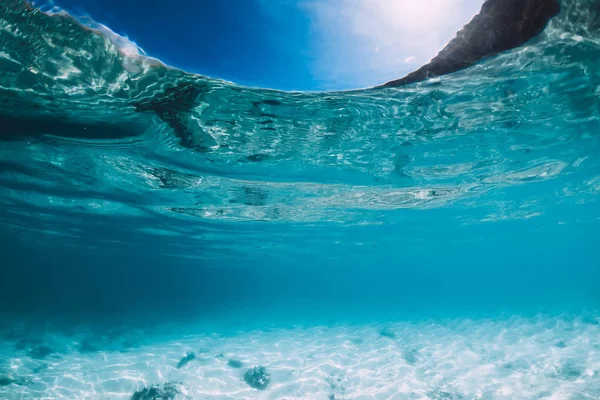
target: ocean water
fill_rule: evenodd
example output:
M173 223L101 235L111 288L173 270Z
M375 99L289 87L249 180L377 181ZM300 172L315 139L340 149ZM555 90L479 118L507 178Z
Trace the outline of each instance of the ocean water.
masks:
M0 0L0 399L486 399L600 399L600 12L595 1L568 1L542 34L524 46L483 61L467 70L403 87L322 93L285 92L245 87L192 74L165 65L107 27L51 9L39 10L20 1Z

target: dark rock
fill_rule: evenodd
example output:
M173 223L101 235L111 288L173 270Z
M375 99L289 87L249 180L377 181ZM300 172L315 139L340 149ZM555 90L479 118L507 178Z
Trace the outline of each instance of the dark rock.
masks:
M0 386L7 386L13 383L14 381L10 376L6 375L0 375Z
M172 382L168 382L162 385L153 385L136 392L132 395L131 400L173 400L177 394L181 393L178 388L179 384Z
M346 377L342 374L337 374L332 373L330 376L325 379L325 380L333 391L339 391L343 393L346 389L344 384L345 378Z
M12 376L3 374L4 375L0 375L0 387L4 386L8 386L12 384L14 384L20 386L26 385L32 382L31 381L31 380L27 378L19 377L13 378Z
M520 46L524 44L542 32L550 19L559 13L561 6L559 0L485 0L480 11L429 63L412 72L403 78L387 83L383 86L395 87L454 72L468 67L483 59Z
M559 342L555 344L555 347L561 348L565 348L567 346L565 342L563 341L559 341Z
M394 339L396 336L394 332L390 329L389 328L385 328L380 331L380 336L381 336Z
M335 394L330 394L329 396L328 394L328 399L331 400L335 400L336 398Z
M240 368L244 365L243 364L240 360L234 359L229 359L227 364L232 368Z
M247 384L253 388L260 390L265 390L269 384L271 379L270 375L267 371L265 367L260 366L247 370L244 376L244 380Z
M176 367L179 369L183 367L193 360L195 359L195 354L192 352L187 352L185 356L181 358Z
M44 358L53 353L54 351L50 348L46 346L43 345L32 348L28 353L28 355L33 358L40 359Z

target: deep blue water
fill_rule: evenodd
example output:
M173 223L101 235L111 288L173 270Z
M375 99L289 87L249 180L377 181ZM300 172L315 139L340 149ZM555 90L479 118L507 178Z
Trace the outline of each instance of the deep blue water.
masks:
M524 46L448 76L400 88L321 93L292 93L239 86L180 71L141 54L109 31L84 25L65 14L48 14L23 6L3 7L0 16L0 219L1 251L0 308L5 320L0 331L9 344L25 332L48 332L115 327L217 321L203 332L209 335L228 329L349 324L359 332L365 324L452 318L464 321L495 316L573 315L564 321L582 321L596 330L600 298L600 263L597 253L600 230L600 27L593 3L569 2L541 36ZM580 398L597 398L598 359L591 357L581 369ZM0 367L20 372L22 358L12 347L2 355ZM3 392L9 398L38 398L15 383ZM592 342L576 354L598 354ZM542 326L550 332L563 321L557 319ZM485 331L467 328L465 335ZM502 398L499 391L484 398ZM579 332L577 323L569 332Z

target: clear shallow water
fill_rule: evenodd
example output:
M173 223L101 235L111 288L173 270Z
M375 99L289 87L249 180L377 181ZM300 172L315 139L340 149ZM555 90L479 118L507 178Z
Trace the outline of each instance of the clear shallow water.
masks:
M597 324L600 274L596 253L600 223L600 36L596 3L579 1L566 4L544 33L527 45L452 75L401 88L329 93L290 93L243 87L179 71L141 54L133 44L90 21L86 27L65 14L48 14L14 3L3 2L0 17L0 218L2 241L1 310L5 318L0 368L19 382L0 387L7 398L39 398L41 391L53 386L52 398L126 398L145 384L182 381L188 397L317 398L330 394L327 377L334 372L348 381L346 392L335 392L337 398L572 398L598 398ZM272 372L272 387L260 393L239 380L244 372L225 368L218 352L240 353L247 366L264 365ZM177 362L195 342L219 337L234 321L238 332L209 347L220 351L169 376ZM123 354L121 344L99 337L120 326L118 340L137 333L143 337L141 345ZM58 364L36 372L27 365L43 363L26 354L41 345L56 351L41 358ZM420 334L418 366L407 366L399 358ZM506 371L499 359L512 357L522 351L529 365ZM377 335L385 325L409 334L390 341ZM81 330L94 339L94 352L80 352ZM449 318L459 331L428 327ZM309 358L310 343L322 343L316 362ZM356 335L367 347L343 350ZM507 335L528 348L514 349L501 338ZM578 377L556 372L574 365ZM336 364L335 372L324 368L326 358ZM463 360L463 346L470 346L471 358ZM496 351L498 359L489 360L486 354ZM571 344L554 349L551 342Z

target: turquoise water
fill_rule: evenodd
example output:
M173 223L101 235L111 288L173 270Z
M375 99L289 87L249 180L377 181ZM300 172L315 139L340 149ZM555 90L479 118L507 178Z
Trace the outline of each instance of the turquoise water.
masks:
M180 71L142 53L134 44L91 21L78 21L63 13L43 13L16 1L0 9L0 222L2 265L0 284L0 399L129 399L170 398L215 399L270 398L413 399L600 399L600 271L597 253L600 224L600 29L598 9L593 2L569 2L541 35L524 46L454 74L403 87L324 93L293 93L245 87ZM264 365L270 383L261 391L244 380L248 369ZM192 351L194 359L179 361Z

